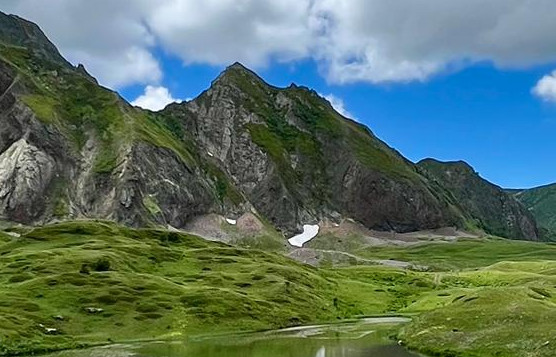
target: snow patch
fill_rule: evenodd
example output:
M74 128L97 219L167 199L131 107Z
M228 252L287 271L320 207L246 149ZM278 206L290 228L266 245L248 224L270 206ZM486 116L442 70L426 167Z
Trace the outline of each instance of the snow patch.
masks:
M237 224L237 220L232 219L228 218L226 218L226 221L231 225L235 225Z
M309 241L315 237L316 237L319 231L319 226L317 225L304 225L303 228L303 233L302 233L291 238L288 241L292 246L301 247L303 246L303 244Z

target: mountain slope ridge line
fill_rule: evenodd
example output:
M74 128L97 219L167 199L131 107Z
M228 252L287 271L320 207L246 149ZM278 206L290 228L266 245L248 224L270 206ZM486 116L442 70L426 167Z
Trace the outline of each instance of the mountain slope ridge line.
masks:
M13 195L0 198L0 218L27 224L40 224L60 219L93 218L111 219L132 226L171 226L182 230L196 217L213 214L236 217L252 212L288 237L301 232L303 225L352 218L372 230L407 232L447 227L481 230L518 239L539 239L534 220L515 200L504 192L488 191L489 197L502 197L514 209L493 214L487 209L472 209L455 195L446 183L426 175L423 170L376 137L369 128L337 113L329 102L313 90L295 85L279 88L269 85L254 72L237 62L226 68L203 93L191 101L171 104L161 111L153 112L133 107L116 93L100 86L89 76L82 65L71 67L38 27L0 13L0 88L5 94L1 109L0 153L29 131L29 144L37 148L37 155L52 158L52 167L28 154L21 160L31 163L24 172L14 171L0 176L0 180ZM489 206L481 195L475 195L474 206ZM23 179L30 169L37 173L33 182ZM33 32L20 32L20 26L33 26ZM175 182L173 187L161 187L158 182ZM93 165L84 171L80 163L88 161Z

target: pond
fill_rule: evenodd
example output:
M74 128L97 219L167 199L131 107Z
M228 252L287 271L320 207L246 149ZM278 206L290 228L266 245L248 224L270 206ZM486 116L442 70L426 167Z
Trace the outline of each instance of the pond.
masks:
M409 352L390 339L401 324L409 322L409 319L401 317L383 317L362 319L354 322L326 325L305 326L272 331L252 333L232 334L191 338L184 341L163 341L113 345L83 350L65 351L52 354L48 357L128 357L132 356L141 357L418 357L419 355Z

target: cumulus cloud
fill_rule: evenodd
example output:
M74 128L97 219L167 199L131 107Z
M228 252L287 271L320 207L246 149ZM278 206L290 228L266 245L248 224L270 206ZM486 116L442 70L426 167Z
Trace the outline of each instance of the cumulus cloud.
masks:
M427 0L423 1L337 0L323 0L316 3L321 13L327 14L321 25L325 34L317 52L326 69L329 80L340 83L360 81L374 82L424 80L439 72L480 61L490 61L501 67L524 67L556 60L556 38L552 35L556 29L556 23L551 19L556 7L556 3L549 0L491 0L487 2L480 0Z
M175 102L180 102L182 101L173 97L168 89L164 87L160 86L153 86L149 85L145 87L144 93L134 100L131 104L142 108L151 110L156 111L164 109L168 104Z
M123 49L121 52L108 54L105 56L96 56L89 53L77 50L69 52L69 58L76 62L86 64L87 70L96 76L103 85L114 88L124 87L128 85L140 83L158 83L162 77L162 71L158 62L148 50L138 47L131 47Z
M183 58L188 63L228 64L237 61L253 66L264 66L271 58L284 61L308 56L312 38L312 34L309 27L311 4L310 0L277 0L271 1L249 0L206 0L202 1L186 0L165 0L160 4L156 3L146 19L151 29L160 40L164 47Z
M134 83L156 83L160 78L160 67L152 52L157 45L166 52L180 57L186 64L197 63L225 65L238 60L257 69L273 61L291 61L311 59L318 63L321 73L332 83L368 82L372 83L422 81L446 70L455 70L476 62L488 61L501 68L521 68L556 61L556 22L552 19L556 10L556 2L552 0L398 0L394 1L372 0L161 0L95 0L49 0L46 7L43 0L6 0L2 10L16 13L39 23L71 61L84 62L103 83L116 87Z
M325 99L329 101L333 108L339 113L345 117L353 119L355 119L355 117L346 109L344 101L340 98L332 94L327 94L329 95L322 95Z
M532 90L533 93L540 98L546 101L552 102L556 102L556 71L554 71L550 74L545 76L538 81L536 85Z
M162 76L160 65L153 55L152 50L156 43L155 38L142 18L153 4L145 0L135 0L131 2L116 0L99 0L93 1L75 0L49 0L47 5L43 0L18 0L3 4L2 11L14 13L37 23L57 46L65 57L73 63L83 63L91 74L95 76L102 84L113 88L117 88L132 84L158 83Z

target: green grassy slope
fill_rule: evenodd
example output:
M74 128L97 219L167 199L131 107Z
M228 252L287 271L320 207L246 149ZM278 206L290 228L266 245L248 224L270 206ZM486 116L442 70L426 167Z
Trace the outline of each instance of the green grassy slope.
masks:
M364 248L356 251L357 254L363 257L377 259L391 259L414 262L419 265L426 265L433 271L456 271L464 269L477 269L504 261L526 262L531 261L556 259L556 245L550 244L540 244L523 241L512 241L496 238L489 238L480 240L475 239L461 240L454 244L448 243L420 244L407 247L388 247Z
M185 143L176 138L156 117L149 116L147 112L135 109L120 98L118 94L100 86L76 70L68 68L54 62L45 61L33 55L28 49L0 43L0 62L14 69L18 75L18 80L25 85L27 93L20 98L33 111L39 120L58 129L68 140L76 153L80 151L91 133L98 139L99 153L95 160L94 170L98 173L111 172L120 161L120 150L136 140L172 150L187 164L191 166L195 163L190 150Z
M359 252L367 257L401 259L433 267L430 271L410 271L378 266L355 266L344 268L318 269L299 264L280 255L233 247L178 233L145 229L135 230L104 222L81 221L56 224L30 230L17 237L2 232L0 237L0 354L37 352L47 350L142 339L181 338L190 335L242 330L261 330L308 323L333 321L365 315L400 313L412 315L415 321L400 331L399 337L412 348L440 356L522 356L533 349L538 352L529 356L550 356L556 354L556 344L551 339L549 326L556 312L556 255L552 244L517 242L493 239L447 243L427 243L407 249L380 248ZM49 334L46 328L56 328L55 334Z
M331 105L314 91L305 87L293 86L286 88L277 88L266 83L254 73L239 64L235 64L227 69L223 76L248 95L242 99L244 106L250 111L257 114L266 121L266 125L250 124L248 129L254 141L269 154L285 174L292 174L285 179L294 179L294 175L299 173L287 172L293 170L288 162L290 154L301 154L307 158L306 164L314 171L322 170L324 161L322 150L322 142L327 141L336 142L347 146L361 163L372 169L394 177L401 177L415 181L419 179L411 163L381 141L366 127L343 117L333 109ZM274 101L278 94L287 97L293 103L291 108L279 108ZM302 130L286 122L284 118L290 112L299 119L298 125Z
M373 285L358 286L358 282L341 285L335 272L324 274L313 268L299 264L280 255L231 247L187 235L153 230L134 230L108 223L83 221L58 224L32 230L18 238L1 234L0 248L0 353L28 352L116 341L177 336L186 334L233 330L268 329L318 321L329 321L361 314L379 313L388 309L388 294L373 291ZM56 328L59 334L48 335L45 328ZM361 292L353 295L349 292L352 288Z
M549 240L556 240L556 185L550 185L517 192L514 192L516 198L526 206L534 216L537 221L543 237Z

